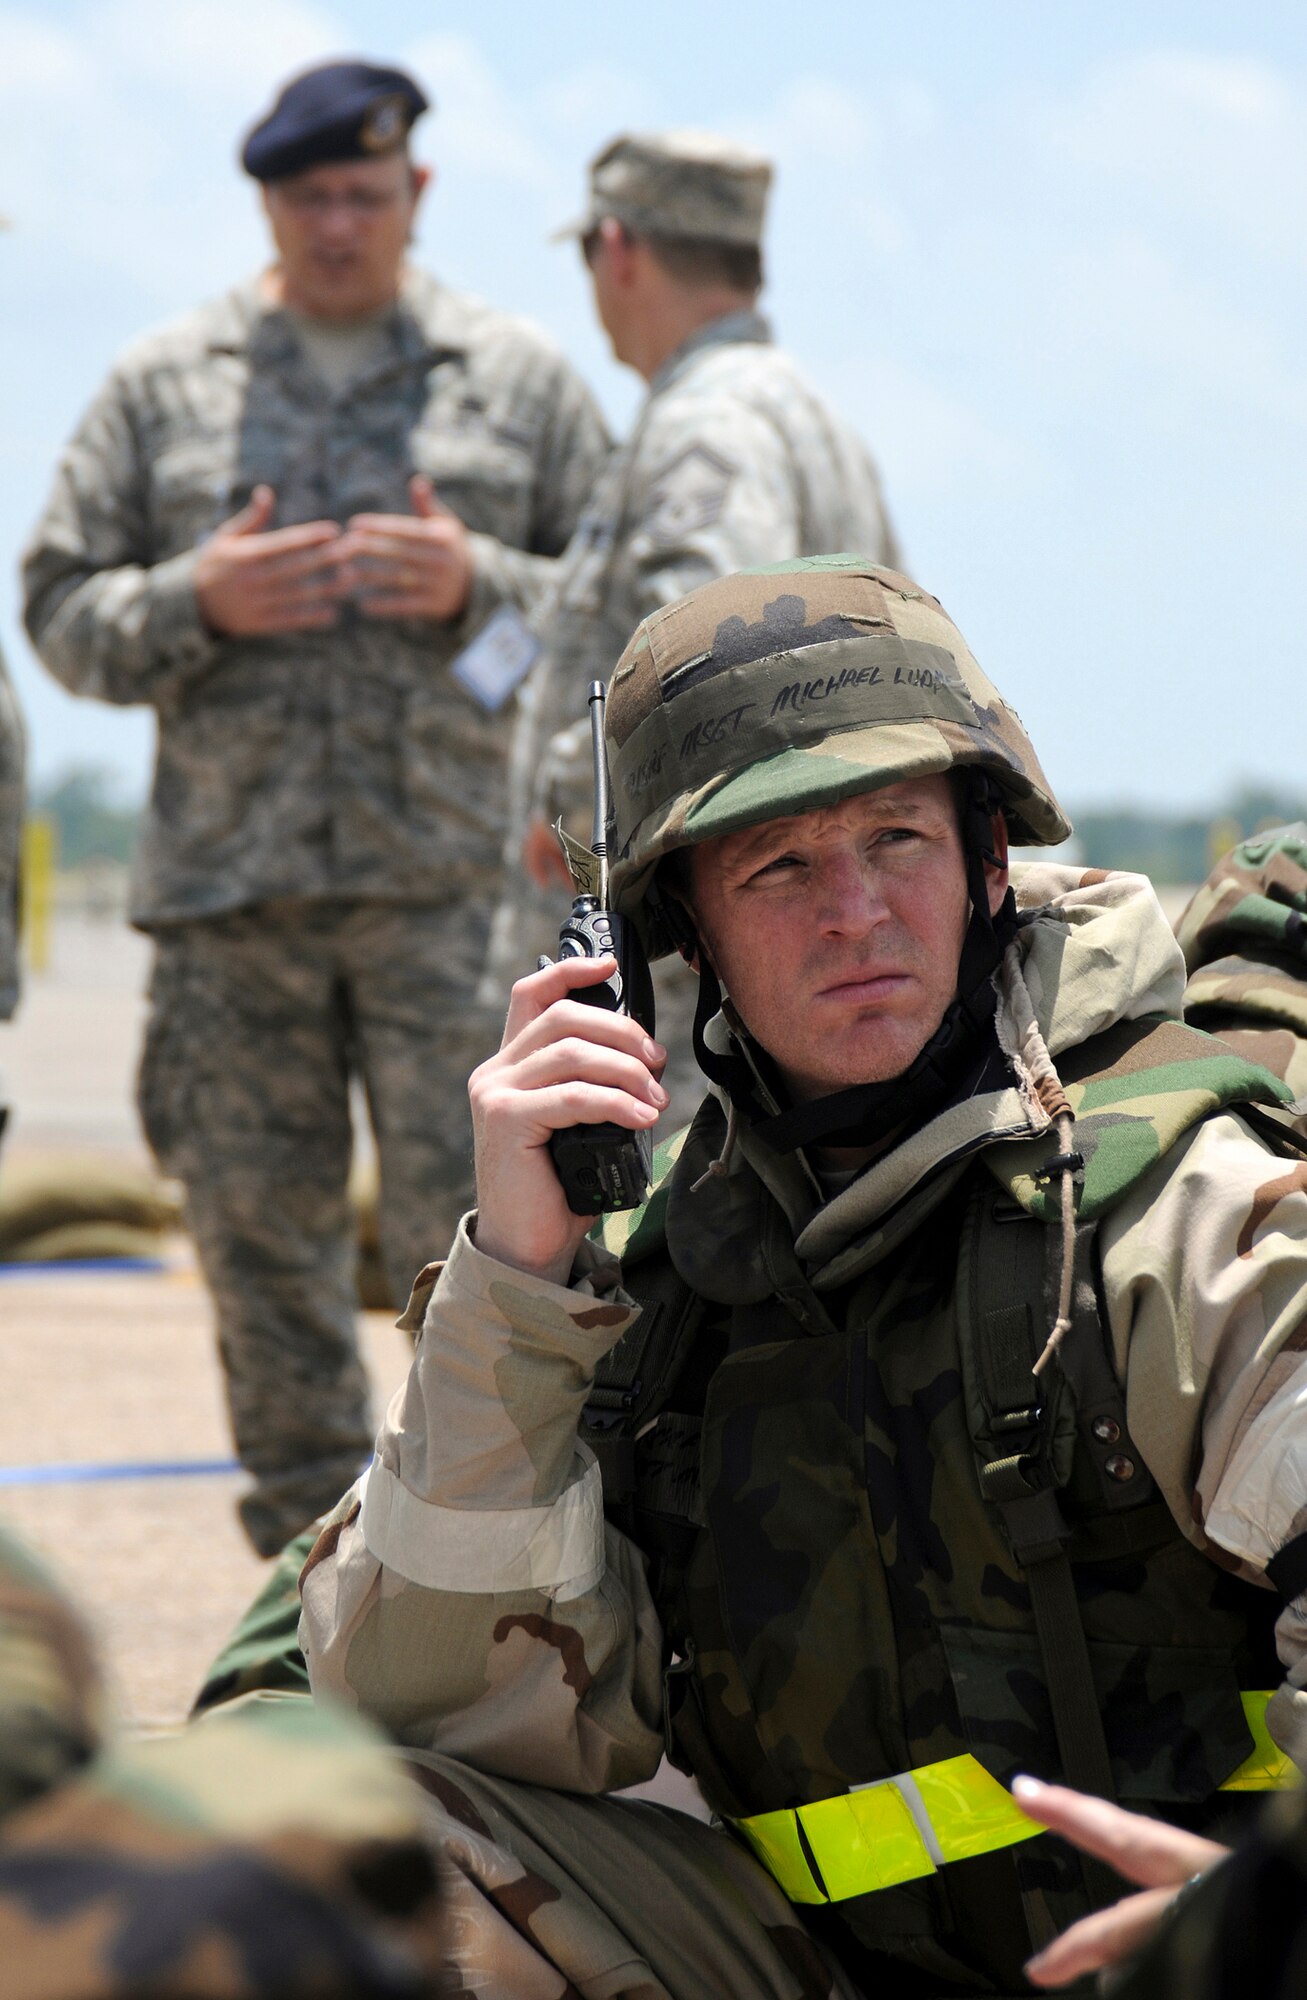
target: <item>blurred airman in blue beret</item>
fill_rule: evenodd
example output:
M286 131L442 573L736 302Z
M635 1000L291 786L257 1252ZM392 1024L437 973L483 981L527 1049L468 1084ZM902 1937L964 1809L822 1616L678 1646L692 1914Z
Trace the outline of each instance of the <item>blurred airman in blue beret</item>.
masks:
M255 1481L240 1510L254 1545L269 1554L338 1498L369 1451L374 1429L354 1336L354 1254L348 1202L351 1076L362 1083L378 1145L384 1260L401 1303L417 1270L446 1247L471 1196L466 1075L497 1035L472 1001L500 879L506 759L516 692L535 649L518 611L545 587L608 449L603 424L583 384L538 331L415 270L406 253L429 172L407 150L427 94L403 71L349 59L297 75L243 142L242 164L260 184L276 255L272 267L129 350L72 439L25 560L27 626L48 668L75 693L155 708L160 730L154 791L138 856L132 917L158 941L139 1097L144 1125L164 1169L185 1184L190 1224L214 1298L237 1449Z
M250 130L241 150L241 164L252 177L267 184L323 163L383 156L403 149L414 122L429 108L429 98L407 73L357 60L320 65L286 83L271 111Z

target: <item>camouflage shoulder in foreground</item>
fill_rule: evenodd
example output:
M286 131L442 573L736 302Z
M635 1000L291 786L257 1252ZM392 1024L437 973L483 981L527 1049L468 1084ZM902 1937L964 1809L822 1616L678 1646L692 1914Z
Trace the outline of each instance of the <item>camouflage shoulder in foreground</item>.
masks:
M77 1614L47 1572L13 1540L0 1533L0 1821L82 1767L97 1752L104 1726L104 1697L87 1632Z
M74 1610L39 1564L8 1537L0 1536L0 1957L4 1991L107 1999L134 1994L289 2000L294 1996L416 1996L433 1992L442 1940L434 1872L421 1842L418 1797L378 1737L362 1723L300 1700L264 1698L234 1704L200 1726L151 1741L105 1745L102 1736L103 1693L88 1637Z
M114 2000L148 1992L162 2000L324 1998L406 2000L435 1992L443 1941L434 1866L421 1842L418 1794L372 1732L354 1719L287 1698L244 1704L171 1737L120 1746L9 1819L0 1860L0 1955L19 1981L8 1990Z

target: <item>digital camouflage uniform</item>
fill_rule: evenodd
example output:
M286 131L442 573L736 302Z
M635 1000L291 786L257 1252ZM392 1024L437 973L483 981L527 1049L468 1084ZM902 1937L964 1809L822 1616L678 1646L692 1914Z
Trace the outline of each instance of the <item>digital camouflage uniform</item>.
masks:
M0 654L0 1022L9 1019L17 1006L19 991L18 922L19 871L24 802L24 731L21 715L4 660Z
M1030 864L1014 871L1018 922L993 980L997 1006L979 1067L833 1195L805 1153L777 1153L716 1092L661 1160L648 1206L610 1219L562 1288L483 1257L471 1218L410 1309L426 1313L412 1375L392 1405L370 1470L319 1540L304 1577L301 1634L315 1692L354 1701L401 1740L446 1805L446 1853L464 1878L462 1963L484 1976L532 1943L532 1991L707 1995L1016 1993L1027 1951L1085 1908L1092 1888L1066 1850L1018 1822L1002 1786L1019 1769L1057 1778L1076 1762L1050 1691L1057 1664L1037 1634L1036 1571L1059 1559L1091 1676L1088 1711L1119 1797L1201 1825L1284 1774L1262 1715L1291 1742L1304 1697L1277 1679L1265 1566L1307 1525L1301 1346L1307 1299L1307 1174L1282 1156L1276 1079L1179 1021L1184 966L1149 885L1137 877ZM1067 829L1023 732L936 603L905 578L846 557L782 565L711 585L642 624L614 674L607 717L617 819L612 901L666 950L650 882L661 855L691 842L959 766L993 775L1016 840L1055 842ZM679 1850L658 1810L599 1796L649 1777L665 1747L767 1865L751 1876L729 1833L682 1827ZM983 1434L1014 1356L1023 1400L1065 1276L1070 1317L1051 1372L1006 1442ZM998 1472L1051 1515L1050 1548L1017 1557ZM1288 1661L1306 1650L1289 1612L1279 1634ZM766 1901L780 1882L795 1904L789 1929ZM1069 1259L1053 1186L1071 1189ZM719 1056L736 1041L719 1014L708 1037ZM1014 1275L994 1302L996 1243ZM729 1934L732 1977L708 1953Z
M19 877L24 801L24 733L22 720L3 656L0 654L0 1025L13 1016L19 998ZM3 1030L0 1026L0 1133L2 1137L8 1103L3 1057Z
M533 969L538 952L554 953L565 899L537 891L519 864L527 819L564 815L578 837L589 838L592 778L586 693L593 680L607 680L633 629L646 615L711 579L750 565L836 549L854 549L895 566L902 560L875 466L864 444L824 403L795 361L775 345L765 317L742 309L701 326L657 371L629 437L615 449L533 621L544 648L522 701L513 750L505 891L494 925L487 995L504 1008L512 981ZM724 239L731 226L730 196L744 183L738 241L759 240L769 166L755 156L725 147L720 162L710 141L671 137L629 158L634 141L616 141L595 163L591 218L605 213L678 236ZM689 1118L702 1088L689 1047L692 986L676 961L656 972L660 1038L670 1046L671 1120ZM610 179L623 159L627 173L616 189Z
M434 1873L421 1833L422 1801L380 1743L354 1720L300 1703L246 1703L182 1734L136 1743L106 1743L103 1692L82 1623L43 1570L0 1534L0 1985L6 1993L74 2000L121 2000L147 1992L161 2000L406 1999L437 1992L444 1933Z
M1219 862L1181 916L1176 930L1189 975L1185 996L1185 1016L1285 1079L1296 1099L1305 1101L1299 1128L1307 1134L1307 824L1299 822L1244 839Z
M472 1006L504 835L504 772L512 717L488 713L449 676L451 658L497 604L529 600L568 540L606 449L602 426L581 383L533 329L410 271L377 353L338 394L314 372L285 313L265 308L253 283L136 344L116 367L70 443L25 560L28 627L47 666L76 693L156 708L159 733L154 785L136 863L132 919L155 934L157 953L140 1087L142 1119L165 1169L186 1182L190 1220L215 1298L239 1452L259 1482L244 1515L255 1545L269 1553L340 1494L372 1435L353 1334L352 1254L347 1241L348 1075L363 1079L380 1156L385 1256L399 1297L466 1205L470 1173L465 1078L491 1037ZM348 605L335 629L261 638L216 638L200 622L193 582L198 544L266 482L277 492L276 526L367 511L408 512L411 474L421 471L471 531L475 576L468 612L457 624L367 619Z

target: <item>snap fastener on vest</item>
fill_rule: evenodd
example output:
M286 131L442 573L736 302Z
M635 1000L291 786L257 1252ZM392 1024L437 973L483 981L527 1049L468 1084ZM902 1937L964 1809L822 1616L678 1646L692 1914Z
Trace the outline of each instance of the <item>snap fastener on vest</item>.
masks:
M1133 1479L1136 1469L1134 1461L1123 1454L1117 1453L1106 1460L1105 1469L1110 1477L1123 1482Z
M1115 1443L1121 1437L1121 1427L1112 1417L1100 1416L1092 1422L1092 1431L1096 1440L1105 1443Z

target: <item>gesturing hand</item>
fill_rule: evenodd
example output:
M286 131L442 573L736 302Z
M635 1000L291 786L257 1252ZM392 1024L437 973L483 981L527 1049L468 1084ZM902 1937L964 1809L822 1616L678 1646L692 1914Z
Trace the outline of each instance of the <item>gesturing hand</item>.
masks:
M199 612L209 629L219 635L252 635L326 628L338 620L340 528L326 519L267 532L276 501L271 486L257 485L247 506L217 528L199 547L194 583Z
M472 556L467 532L461 520L437 498L429 480L417 474L408 483L414 511L413 516L369 513L352 516L340 544L346 587L355 592L361 612L372 618L415 618L448 621L460 615L466 605L472 583Z
M469 1084L473 1120L478 1201L476 1245L485 1254L555 1282L565 1283L575 1255L593 1220L570 1211L547 1149L552 1133L574 1125L610 1121L635 1131L651 1126L669 1099L658 1080L667 1055L636 1020L570 998L572 993L612 975L614 960L568 958L514 984L500 1051L472 1073Z
M1025 1966L1027 1977L1038 1986L1059 1988L1090 1972L1116 1965L1133 1956L1148 1941L1179 1890L1188 1880L1224 1859L1229 1850L1199 1836L1067 1788L1021 1776L1011 1786L1016 1802L1030 1817L1112 1867L1127 1880L1144 1886L1144 1893L1133 1895L1072 1925Z

